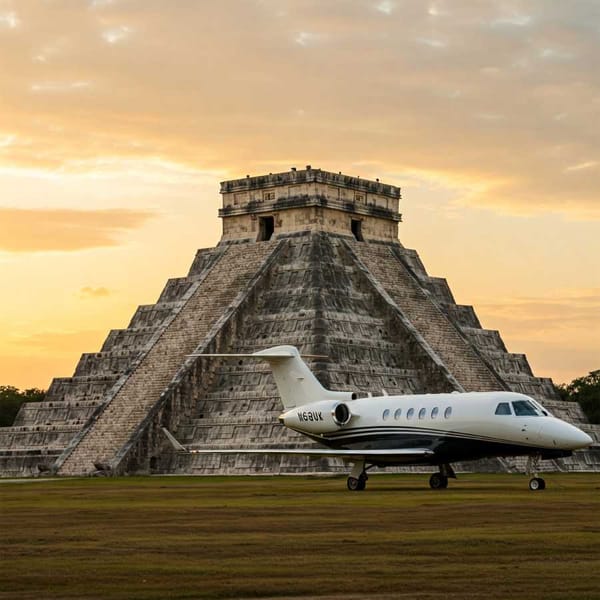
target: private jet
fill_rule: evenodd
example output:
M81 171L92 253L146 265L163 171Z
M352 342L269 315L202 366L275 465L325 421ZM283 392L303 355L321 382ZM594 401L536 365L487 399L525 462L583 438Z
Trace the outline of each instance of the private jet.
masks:
M353 465L347 480L347 488L352 491L365 490L368 468L405 465L426 465L438 467L438 471L430 476L429 484L432 489L447 489L449 478L457 478L451 463L494 457L528 456L526 471L531 476L529 487L532 491L545 489L545 482L537 473L538 460L568 457L573 451L592 445L593 439L578 428L555 417L537 401L523 394L503 391L372 396L357 398L356 393L326 390L319 382L294 346L278 346L250 354L194 354L189 356L255 359L268 361L284 408L279 420L283 425L308 437L322 446L318 448L214 449L196 449L185 447L164 427L164 433L177 451L196 454L228 454L299 455L317 458L329 457L341 459Z

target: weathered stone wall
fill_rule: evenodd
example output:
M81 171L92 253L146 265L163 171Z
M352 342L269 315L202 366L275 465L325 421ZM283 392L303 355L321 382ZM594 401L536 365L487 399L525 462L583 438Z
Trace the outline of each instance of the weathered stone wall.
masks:
M234 209L286 199L307 196L318 196L331 201L355 202L360 205L377 207L397 214L401 188L376 181L367 180L342 174L329 172L308 167L302 170L293 169L287 172L258 176L226 181L221 183L221 191L224 209Z
M266 216L274 216L274 237L284 236L293 232L310 231L323 231L352 237L351 224L352 219L360 221L361 225L361 232L365 240L393 241L397 239L398 233L398 224L394 221L372 216L368 216L317 206L308 206L300 208L291 208L280 211L265 212L260 214L231 216L223 219L223 241L229 241L238 239L257 240L259 232L259 218Z
M360 223L361 235L366 239L388 241L397 240L398 233L400 189L382 183L314 169L307 166L306 170L288 172L222 182L223 208L218 212L223 221L223 241L243 239L259 241L260 218L273 217L275 221L274 236L303 231L326 231L330 233L353 236L351 220Z

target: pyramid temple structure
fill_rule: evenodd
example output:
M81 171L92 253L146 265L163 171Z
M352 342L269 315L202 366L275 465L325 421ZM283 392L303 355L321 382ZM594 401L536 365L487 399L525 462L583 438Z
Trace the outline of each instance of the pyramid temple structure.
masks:
M391 185L311 168L304 169L222 182L221 186L223 235L217 247L198 250L187 276L170 279L155 304L139 306L126 329L111 330L99 352L83 354L72 377L54 379L43 402L23 405L13 426L0 429L0 476L30 476L49 472L61 475L145 473L226 474L347 471L347 467L331 459L311 460L298 456L222 455L181 455L174 452L160 428L166 426L181 442L198 448L304 447L313 442L285 428L276 420L282 409L268 365L249 360L228 361L189 355L201 353L249 353L275 345L292 344L305 354L329 357L307 361L324 387L366 395L461 391L512 390L534 396L557 416L575 424L595 438L595 445L566 459L545 462L548 468L558 470L600 470L600 426L590 425L577 403L560 402L551 380L534 376L525 355L508 352L498 331L483 329L472 307L457 304L445 279L429 276L416 251L403 247L398 238L400 188ZM513 470L520 467L519 459L496 459L458 466L465 470Z

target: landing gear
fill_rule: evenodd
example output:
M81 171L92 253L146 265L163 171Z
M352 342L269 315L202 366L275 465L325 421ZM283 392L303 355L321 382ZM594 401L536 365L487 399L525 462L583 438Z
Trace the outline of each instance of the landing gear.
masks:
M363 491L366 487L366 482L368 478L366 473L362 473L358 478L352 477L348 477L347 482L347 486L350 491Z
M526 472L528 475L533 473L534 477L530 479L529 484L529 489L532 491L544 490L546 486L545 480L542 478L537 476L537 469L540 458L540 454L537 455L529 456L527 461Z
M545 481L543 478L537 477L533 477L529 482L529 489L533 491L544 490L546 486Z
M450 464L443 464L439 466L439 473L432 474L429 480L429 484L431 489L446 489L448 486L448 479L451 478L456 479L456 475Z
M368 478L365 467L364 461L361 461L354 464L352 471L349 476L347 480L347 486L350 491L361 491L365 489Z
M448 486L448 477L439 473L435 473L430 476L429 483L431 489L446 489Z

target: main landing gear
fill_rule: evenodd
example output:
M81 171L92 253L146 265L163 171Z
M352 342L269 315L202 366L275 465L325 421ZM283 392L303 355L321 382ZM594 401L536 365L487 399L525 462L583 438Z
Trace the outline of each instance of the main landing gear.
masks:
M364 460L353 464L353 468L347 480L347 486L349 491L361 491L365 489L368 478L367 471ZM449 478L456 479L456 475L450 464L439 465L439 472L431 475L429 482L431 489L447 489Z
M361 491L365 489L368 478L366 471L365 464L363 460L354 464L353 468L347 480L347 486L350 491Z
M440 489L446 489L448 486L448 477L439 473L435 473L430 476L429 482L430 488L435 490Z
M534 455L528 457L526 469L526 474L528 475L533 474L534 476L530 479L529 484L529 489L532 491L544 490L546 486L545 480L542 478L537 476L537 472L538 464L540 459L540 455Z
M432 474L429 480L430 488L435 490L442 489L446 489L448 486L448 479L451 478L456 479L456 475L450 464L443 464L439 466L439 472Z

